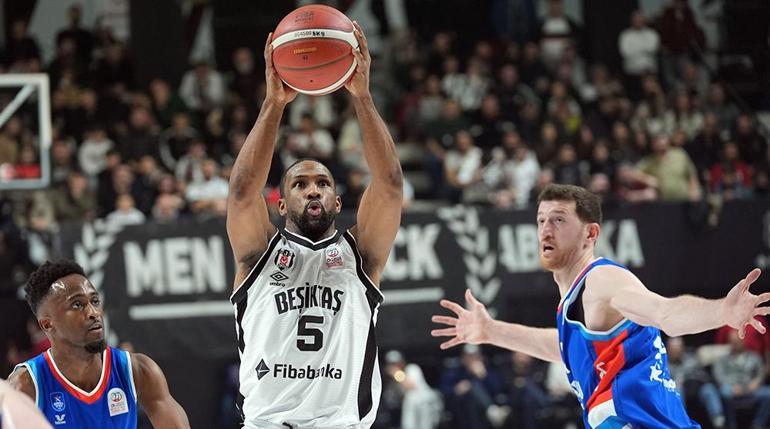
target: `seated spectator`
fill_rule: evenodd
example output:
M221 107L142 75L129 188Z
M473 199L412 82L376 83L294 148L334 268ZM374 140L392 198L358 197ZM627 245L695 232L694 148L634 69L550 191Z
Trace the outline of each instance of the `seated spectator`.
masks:
M618 167L616 175L616 195L619 200L633 203L654 201L658 199L658 179L648 174L642 172L632 165L627 163L621 163Z
M331 169L333 174L335 172L332 160L334 154L335 144L334 140L331 135L326 129L320 128L313 118L311 114L305 114L302 118L299 128L288 136L285 144L281 150L281 157L284 165L291 165L299 159L308 157L320 160Z
M453 417L454 427L472 429L486 429L492 427L502 427L510 414L510 407L496 404L495 398L503 392L503 381L485 362L477 345L466 345L463 349L460 365L447 368L442 375L440 384L445 400L447 410L451 412Z
M749 113L743 113L738 116L734 129L731 134L731 140L737 144L740 154L742 160L750 165L764 158L768 149L768 141L761 135L757 129L755 120Z
M18 179L39 179L41 176L41 167L38 158L37 151L32 146L26 145L21 148L19 155L18 161L14 167L14 171L13 178Z
M743 340L739 338L737 331L731 330L728 335L728 342L730 346L730 353L713 364L713 373L727 406L728 421L731 427L736 427L734 408L738 401L750 401L756 404L756 412L752 421L751 429L765 427L770 419L770 387L762 384L765 373L765 367L761 356L753 351L746 349Z
M145 221L145 215L135 207L135 199L129 194L120 194L117 198L115 204L116 209L107 215L106 220L109 224L116 225L125 226L143 224Z
M188 152L189 147L192 142L200 139L198 131L191 126L189 115L183 112L179 112L173 115L172 126L160 133L159 140L160 148L159 148L161 159L166 168L172 171L175 169L177 161Z
M670 146L670 139L664 135L659 135L652 141L652 154L645 157L638 163L637 168L642 172L655 178L657 182L660 199L666 201L697 201L701 195L700 185L695 167L687 154L683 149Z
M543 387L543 382L545 378L545 370L543 362L537 361L529 355L519 352L513 352L511 356L512 360L511 373L506 377L508 392L508 398L512 411L513 419L517 422L517 426L522 429L537 429L541 418L550 401Z
M735 105L727 99L723 85L719 82L712 82L709 87L708 94L703 107L707 114L714 114L718 122L718 128L724 130L728 130L734 123L740 112Z
M78 150L78 157L79 165L83 172L90 178L95 180L98 175L107 168L107 153L115 147L114 143L107 135L104 127L98 124L93 124L86 132L85 139L81 144Z
M646 25L645 17L641 10L634 10L631 16L631 26L621 32L619 39L619 47L623 60L623 69L627 77L626 84L632 99L637 100L641 97L641 79L643 75L650 73L657 74L657 58L660 45L660 39L658 33Z
M723 149L724 141L720 134L720 130L717 116L713 113L709 112L704 115L704 126L700 133L683 147L691 158L699 174L699 180L706 186L709 182L709 175L711 167L719 161L720 154Z
M461 131L457 133L455 140L455 148L447 152L444 164L445 178L447 185L447 191L450 202L456 204L462 202L473 201L480 195L474 195L472 186L480 181L482 153L480 148L476 147L471 135L466 131Z
M40 51L37 43L34 38L29 35L27 21L23 19L16 19L11 24L10 38L6 41L5 52L5 65L12 71L23 71L28 68L30 62L40 63Z
M495 206L499 208L525 208L528 202L530 194L537 180L540 171L540 167L533 151L523 143L516 132L508 131L503 140L503 147L493 150L492 160L485 167L482 174L484 182L490 189Z
M191 141L186 154L179 159L174 170L177 181L183 186L191 182L197 182L203 180L202 166L203 162L207 159L205 145L202 141L198 139Z
M331 128L337 121L337 113L332 102L332 96L310 96L302 94L298 94L294 101L288 105L289 112L288 115L289 125L295 129L301 128L304 118L309 115L317 126L324 128Z
M720 429L725 427L726 419L721 397L719 391L706 370L694 354L686 350L682 337L671 337L666 343L669 371L685 403L695 400L699 401L705 409L714 428Z
M75 155L75 143L70 139L64 139L58 138L53 141L51 148L51 170L50 174L52 186L64 186L71 171L75 170L79 170Z
M751 195L752 179L752 175L751 168L739 158L738 148L736 144L732 142L728 142L724 146L722 153L722 161L712 166L709 176L709 187L711 192L720 196L726 200L741 199L747 198Z
M435 429L439 425L443 406L440 395L429 386L425 380L421 369L418 365L411 363L407 364L401 353L394 349L385 354L385 387L383 391L384 413L377 413L389 421L391 427L399 427L403 429ZM377 423L381 423L379 416Z
M158 223L171 224L180 218L180 211L184 204L183 200L179 196L172 194L161 194L156 197L155 203L152 209L152 219Z
M344 210L357 210L361 198L367 186L367 175L365 171L355 168L349 171L348 176L344 185L344 191L341 196L342 208Z
M80 171L72 171L69 175L66 188L52 191L51 196L57 222L73 222L78 221L83 222L88 221L94 218L96 214L96 195L88 186L87 178Z
M200 113L204 113L218 107L221 107L225 101L226 91L224 80L221 74L205 61L200 61L194 65L192 69L186 72L183 78L179 89L179 93L187 106L194 111Z
M160 78L156 78L151 81L149 91L151 99L152 112L157 119L159 124L163 128L171 127L174 115L187 111L187 107L177 93L173 92L168 83Z
M201 171L202 171L203 179L199 181L193 181L187 187L185 195L186 199L190 206L190 210L196 215L205 216L215 215L224 216L226 209L226 204L229 187L227 181L218 176L218 167L215 161L210 159L203 160Z

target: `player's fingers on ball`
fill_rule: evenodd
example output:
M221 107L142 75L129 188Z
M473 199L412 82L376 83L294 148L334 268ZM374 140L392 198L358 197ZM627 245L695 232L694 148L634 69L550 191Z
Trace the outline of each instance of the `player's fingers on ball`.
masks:
M459 321L455 318L446 316L441 316L435 315L437 316L433 316L431 320L436 323L442 323L451 326L456 326L458 322Z

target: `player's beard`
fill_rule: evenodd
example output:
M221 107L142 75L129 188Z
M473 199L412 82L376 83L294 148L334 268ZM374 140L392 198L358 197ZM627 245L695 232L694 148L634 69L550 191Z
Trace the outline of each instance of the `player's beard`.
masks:
M93 354L102 352L106 347L106 343L104 339L101 339L96 341L86 344L84 348L89 353Z
M290 215L292 221L297 227L302 235L312 241L319 241L328 230L334 221L336 216L333 212L327 211L325 207L321 204L321 215L315 218L309 215L307 204L301 213L292 212Z

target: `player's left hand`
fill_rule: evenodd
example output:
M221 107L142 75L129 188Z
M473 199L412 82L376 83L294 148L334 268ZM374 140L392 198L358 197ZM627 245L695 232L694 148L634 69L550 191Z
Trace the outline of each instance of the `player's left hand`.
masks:
M723 304L723 312L725 324L739 331L739 338L744 338L747 324L751 326L763 335L766 331L766 327L754 316L762 316L770 314L770 307L759 307L764 303L770 301L770 293L763 293L759 295L752 294L749 290L750 286L757 280L761 273L760 268L755 268L732 288L724 299Z
M359 98L366 96L370 94L369 90L370 72L371 57L368 48L367 40L358 22L354 21L354 34L358 42L358 49L351 49L356 61L356 68L349 80L345 83L345 87L354 97Z

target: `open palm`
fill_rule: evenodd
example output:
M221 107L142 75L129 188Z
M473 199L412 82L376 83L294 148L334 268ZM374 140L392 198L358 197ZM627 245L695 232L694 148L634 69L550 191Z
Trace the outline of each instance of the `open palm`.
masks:
M448 325L450 327L439 329L435 329L430 332L433 337L453 337L439 345L441 349L447 349L463 343L478 344L484 343L488 340L487 333L487 329L493 320L488 313L484 305L475 299L470 290L466 290L465 297L470 309L466 309L454 302L447 300L441 300L439 305L450 310L455 313L456 317L437 315L432 316L432 322Z
M723 312L726 324L735 329L738 329L740 338L744 338L746 326L749 325L753 326L759 333L764 334L766 329L759 320L755 319L755 316L762 316L770 314L770 307L761 307L759 306L770 300L770 293L763 293L759 295L752 294L749 290L750 286L757 280L761 273L761 269L755 268L745 278L740 281L732 288L724 299L723 304Z

